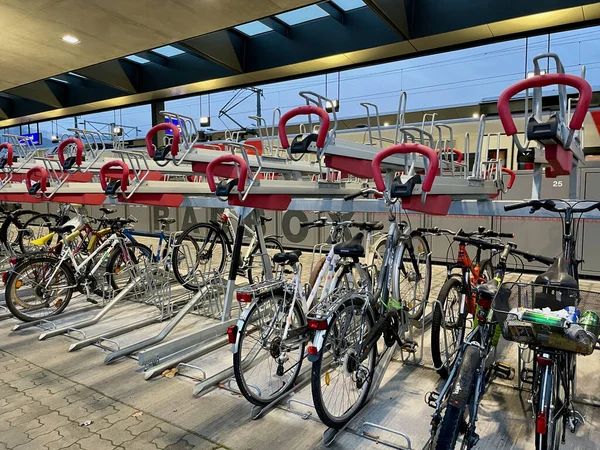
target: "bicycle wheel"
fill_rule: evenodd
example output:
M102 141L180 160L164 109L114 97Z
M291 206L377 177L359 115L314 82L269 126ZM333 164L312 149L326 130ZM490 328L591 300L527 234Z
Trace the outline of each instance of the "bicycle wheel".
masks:
M227 253L226 239L221 230L212 224L208 223L199 223L189 228L180 235L175 242L172 256L174 276L180 284L189 290L194 291L198 291L201 278L196 276L197 273L204 274L216 272L220 273L224 270ZM192 246L196 252L195 256L190 256L185 254L191 248L183 242L188 242L188 238L194 240L196 245Z
M39 214L37 211L20 209L12 213L12 218L7 217L4 219L10 221L6 230L6 236L2 238L5 240L6 244L18 249L18 239L20 230L24 229L24 225L30 217L27 216L34 216Z
M494 267L490 259L486 259L482 261L481 262L479 266L480 268L480 277L486 280L487 281L491 281L494 277Z
M433 308L431 331L431 348L433 364L437 372L442 378L446 379L453 367L459 350L464 338L465 328L464 318L460 318L460 308L463 292L461 280L455 277L449 277L442 287L438 295L438 303L434 303Z
M540 383L534 389L538 397L537 401L536 430L535 440L536 450L556 450L560 448L564 424L564 420L562 415L557 415L558 412L562 411L565 396L560 394L564 391L558 380L558 371L555 365L550 365L546 366L538 365L536 379Z
M376 269L378 274L381 270L382 265L385 252L385 248L387 243L387 237L384 237L375 243L374 247L372 247L371 254L369 265L373 265Z
M262 254L258 244L258 242L254 247L248 259L247 272L247 277L251 285L252 284L257 281L261 281L265 279L264 274L264 269L262 261ZM272 259L275 254L281 253L285 252L283 246L275 237L266 237L265 240L266 249L270 259L273 273L276 271L276 265L273 264ZM260 279L254 280L253 275L260 274Z
M110 278L110 284L115 293L126 287L135 276L132 272L133 268L144 261L151 262L153 257L151 249L145 245L140 243L128 243L127 248L129 253L129 257L125 259L121 246L117 246L113 251L107 260L105 272Z
M361 341L374 326L374 320L369 312L363 313L364 301L363 297L352 297L341 305L332 318L326 331L323 345L317 360L313 362L311 378L311 386L314 404L316 410L321 420L326 426L337 429L342 428L362 407L366 401L370 390L377 356L377 346L373 345L364 360L359 361L356 349L360 347Z
M467 346L460 365L456 379L453 386L450 390L450 396L447 401L446 411L433 439L431 448L434 450L454 450L459 438L459 434L465 434L467 426L467 419L470 410L469 406L473 399L474 386L481 357L478 349L472 346ZM470 444L466 443L460 448L470 448Z
M48 256L36 256L27 259L13 269L10 273L5 286L5 298L6 306L15 317L26 322L37 320L60 314L67 306L71 299L75 285L74 275L70 267L66 264L61 264L58 259Z
M239 332L238 347L233 356L234 373L239 389L246 399L254 405L265 406L286 392L293 386L301 368L305 346L305 341L296 337L292 337L294 330L298 330L306 324L306 319L299 303L295 302L291 316L291 321L286 341L282 339L292 298L291 294L276 293L264 297L252 305Z
M395 265L398 269L394 271L394 280L393 285L394 297L399 300L405 301L408 306L409 310L408 314L410 319L416 320L420 319L424 311L425 303L428 299L431 283L431 264L428 256L430 252L428 243L422 235L414 233L409 236L410 242L404 241L399 249L394 261Z
M42 247L36 246L31 244L31 241L50 234L49 227L57 225L61 220L61 217L55 214L40 213L30 218L24 223L23 228L18 232L17 243L21 252L25 254L44 249ZM50 246L58 242L58 234L52 239L46 244Z

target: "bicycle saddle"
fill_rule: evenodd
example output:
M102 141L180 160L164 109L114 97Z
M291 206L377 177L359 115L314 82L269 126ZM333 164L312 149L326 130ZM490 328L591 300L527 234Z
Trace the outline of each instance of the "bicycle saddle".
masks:
M262 225L273 220L273 217L269 218L263 215L260 216L260 221Z
M383 229L384 228L384 224L382 222L378 221L379 222L363 222L357 225L360 230L373 231L378 231Z
M115 213L118 210L104 207L100 207L99 210L100 211L108 215L111 214Z
M551 267L545 272L537 277L534 282L536 284L559 287L578 289L578 283L568 272L566 259L562 256L556 258Z
M349 241L336 245L334 249L334 253L340 256L353 257L360 257L364 256L365 252L363 245L362 247L363 233L358 232L354 237L352 237Z
M63 233L67 233L73 231L75 228L75 226L70 224L68 225L50 226L48 228L50 232Z
M478 294L486 298L493 299L497 295L499 288L498 282L494 278L488 282L480 285L475 288Z
M312 143L316 149L316 142L319 135L312 133L302 139L302 135L297 135L293 140L290 147L290 152L294 154L295 153L306 153L309 149Z
M299 258L302 254L300 250L295 250L291 252L281 253L275 254L273 257L273 262L279 264L287 264L292 265L296 264L299 260Z
M577 305L578 283L568 272L567 263L564 257L560 256L554 262L550 268L542 274L538 275L534 281L534 284L544 286L543 290L535 292L534 304L534 308L549 308L552 310L559 310L569 306L573 306Z
M158 221L159 223L164 224L171 224L176 222L176 219L174 218L159 218Z

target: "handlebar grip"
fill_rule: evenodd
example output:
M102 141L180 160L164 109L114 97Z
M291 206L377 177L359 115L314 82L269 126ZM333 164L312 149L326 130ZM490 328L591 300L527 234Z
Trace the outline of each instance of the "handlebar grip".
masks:
M592 96L592 89L589 83L582 78L573 75L553 73L553 74L539 75L519 81L506 89L500 96L497 104L499 116L504 129L507 135L511 136L517 133L517 129L511 114L509 103L512 97L521 92L527 89L534 88L539 88L555 84L571 86L579 91L579 98L577 105L570 121L569 128L573 130L580 130L588 110Z
M45 168L39 166L35 166L27 171L25 178L26 187L30 192L32 185L32 179L35 175L40 178L39 183L40 181L40 190L45 193L47 189L47 182L48 174Z
M83 149L84 149L83 145L82 140L72 137L61 142L58 147L57 151L58 159L60 163L61 167L64 167L65 159L64 155L64 151L65 147L72 144L76 144L76 165L81 166L83 159Z
M165 122L154 126L147 132L145 140L146 148L150 157L154 159L154 147L152 142L152 138L160 131L168 129L172 131L173 135L173 141L171 147L171 153L174 157L178 155L179 146L180 138L180 132L179 128L175 125L169 122Z
M6 148L7 150L7 158L6 156L7 163L5 163L9 166L12 166L13 162L14 149L13 148L12 144L6 142L1 144L0 145L0 151Z
M371 166L375 183L378 190L384 192L386 188L381 172L381 164L382 160L395 154L402 154L417 153L422 155L429 160L429 167L425 176L425 179L422 184L422 189L425 193L430 191L439 168L439 164L438 157L435 151L430 148L420 144L412 143L405 143L392 146L379 151L373 158Z
M356 198L361 197L363 194L362 190L352 194L350 194L344 197L344 199L345 201L352 200Z
M520 209L524 208L529 207L531 206L531 202L527 202L523 203L517 203L509 205L505 205L504 208L505 211L511 211Z
M212 192L216 192L216 184L213 175L213 171L215 167L221 165L226 162L232 162L239 166L239 175L237 188L240 193L244 191L246 181L248 174L248 167L244 159L237 155L229 154L225 154L211 161L206 168L206 173L207 181Z
M300 227L303 228L308 227L315 224L314 223L313 221L308 221L310 222L300 222Z
M330 118L328 113L323 109L316 106L307 105L294 108L286 113L279 119L278 130L280 142L283 149L289 148L290 146L286 131L286 125L289 120L299 115L308 115L313 114L317 115L321 118L321 122L318 133L316 144L318 148L324 148L325 142L330 124Z
M500 232L499 234L498 232L498 237L503 238L513 238L515 237L514 233L508 233Z
M440 231L441 230L437 227L429 228L422 228L420 227L415 230L422 233L439 233Z
M99 172L99 178L101 186L104 192L108 185L107 181L108 175L109 170L113 168L121 168L122 172L121 177L121 182L120 189L124 192L126 191L128 186L130 173L129 168L123 161L119 160L113 160L104 164L101 168Z

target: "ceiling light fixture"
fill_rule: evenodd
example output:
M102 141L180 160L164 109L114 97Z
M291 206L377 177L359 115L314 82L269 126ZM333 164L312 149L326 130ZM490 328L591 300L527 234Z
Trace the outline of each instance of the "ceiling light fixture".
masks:
M210 117L206 116L201 116L200 119L200 126L206 127L210 126Z
M480 117L479 113L473 113L472 117L475 119L478 119Z
M113 129L113 134L117 136L122 136L123 132L123 128L118 126L115 126Z
M384 127L385 127L389 126L389 122L384 122Z
M66 35L61 38L62 42L63 41L70 44L76 44L80 42L81 41L77 38L73 36L69 35Z
M51 140L52 143L58 143L59 141L59 137L56 135L52 135Z
M332 111L339 112L339 106L340 108L339 100L335 100L329 101L330 100L326 101L326 111L329 113L334 112Z

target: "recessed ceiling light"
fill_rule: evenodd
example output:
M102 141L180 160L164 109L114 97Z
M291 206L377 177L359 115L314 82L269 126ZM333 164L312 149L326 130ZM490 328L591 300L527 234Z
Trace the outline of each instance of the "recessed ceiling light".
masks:
M62 40L63 41L70 44L76 44L80 42L81 41L77 38L73 36L69 35L66 35L61 38Z
M384 122L384 126L386 127L389 126L389 122Z

